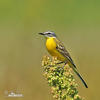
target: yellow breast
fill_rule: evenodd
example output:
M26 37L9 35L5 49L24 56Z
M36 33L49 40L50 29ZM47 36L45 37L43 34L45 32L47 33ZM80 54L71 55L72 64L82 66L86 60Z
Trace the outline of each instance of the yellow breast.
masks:
M46 47L49 53L53 56L58 58L58 60L63 61L65 61L66 58L61 54L57 51L56 46L57 46L56 42L55 42L53 37L51 37L47 39L46 43Z

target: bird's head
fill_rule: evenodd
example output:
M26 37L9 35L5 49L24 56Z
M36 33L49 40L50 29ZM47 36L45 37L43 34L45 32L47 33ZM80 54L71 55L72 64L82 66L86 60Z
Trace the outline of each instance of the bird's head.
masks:
M52 37L56 37L56 34L55 33L51 31L47 31L47 32L40 33L38 34L43 35L47 38Z

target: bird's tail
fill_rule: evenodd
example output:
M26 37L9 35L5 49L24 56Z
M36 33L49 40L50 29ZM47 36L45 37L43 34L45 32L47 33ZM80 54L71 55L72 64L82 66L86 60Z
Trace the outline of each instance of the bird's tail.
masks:
M77 69L72 65L70 66L80 79L86 88L88 88L87 84L86 83L81 76L77 71Z

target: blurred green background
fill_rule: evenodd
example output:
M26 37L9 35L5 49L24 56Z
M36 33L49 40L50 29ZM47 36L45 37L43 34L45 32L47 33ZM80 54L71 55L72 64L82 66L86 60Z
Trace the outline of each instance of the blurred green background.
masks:
M84 100L99 100L100 96L99 97L100 89L99 91L100 80L99 75L100 77L100 0L0 0L0 100L4 100L8 99L11 100L18 100L16 99L25 100L53 100L52 96L50 93L50 89L47 84L47 83L42 74L43 74L43 70L41 67L41 60L43 55L48 54L45 48L45 39L37 34L40 32L42 32L50 30L55 32L58 36L64 43L64 44L70 53L80 72L86 81L89 87L87 90L75 74L75 77L79 85L78 87L80 95L86 99ZM6 94L11 91L21 93L25 96L21 98L8 98L7 99Z

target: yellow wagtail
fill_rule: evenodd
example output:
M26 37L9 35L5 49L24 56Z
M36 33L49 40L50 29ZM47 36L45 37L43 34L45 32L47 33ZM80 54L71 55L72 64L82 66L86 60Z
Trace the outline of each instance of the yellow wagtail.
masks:
M46 47L48 51L51 55L52 56L56 57L57 59L64 63L69 65L71 67L81 80L87 89L88 87L86 83L78 72L76 66L73 61L67 50L65 48L61 41L59 40L54 32L49 31L47 32L39 33L40 35L44 35L46 38Z

